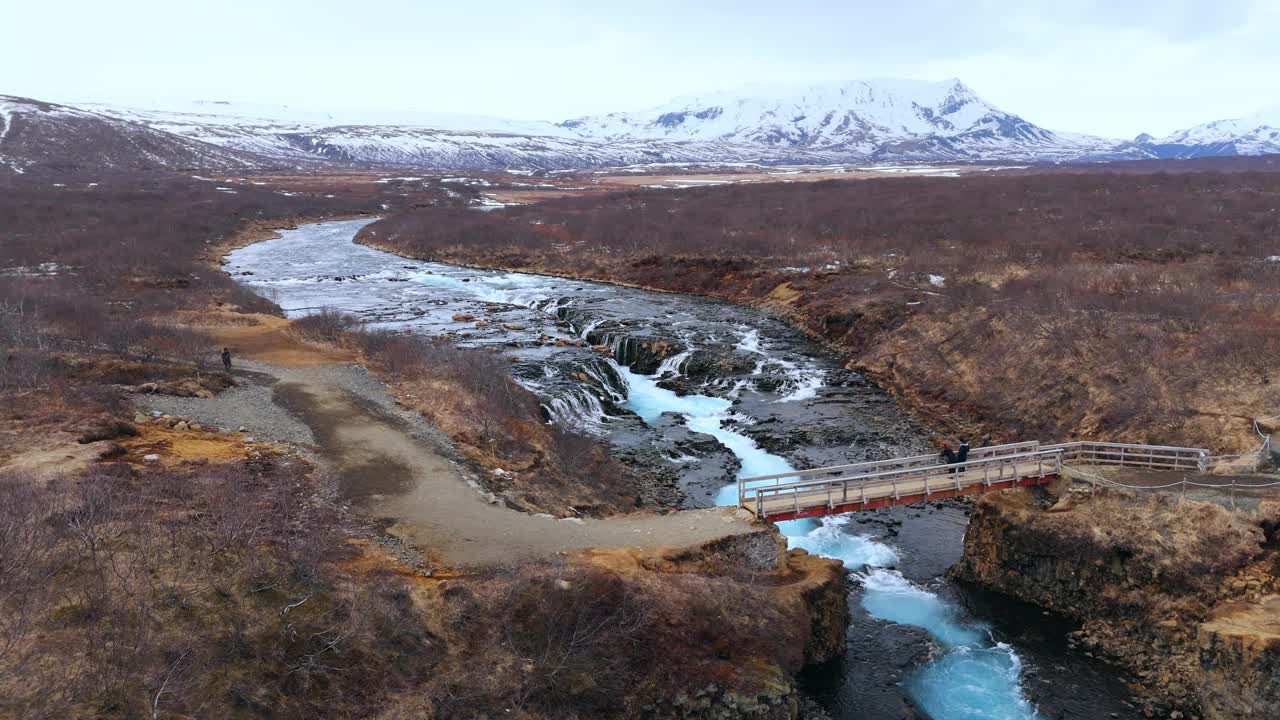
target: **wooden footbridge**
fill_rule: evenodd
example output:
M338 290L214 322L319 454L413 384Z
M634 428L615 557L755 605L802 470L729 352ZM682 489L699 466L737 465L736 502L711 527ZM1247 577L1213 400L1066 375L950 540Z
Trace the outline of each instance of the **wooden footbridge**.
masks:
M738 504L764 520L779 521L859 511L985 493L1004 489L1047 484L1062 476L1064 463L1075 462L1086 465L1114 465L1160 470L1208 471L1215 461L1206 449L1097 442L1080 442L1046 445L1033 441L975 448L963 463L941 464L937 455L924 455L795 471L781 474L744 478L738 481Z

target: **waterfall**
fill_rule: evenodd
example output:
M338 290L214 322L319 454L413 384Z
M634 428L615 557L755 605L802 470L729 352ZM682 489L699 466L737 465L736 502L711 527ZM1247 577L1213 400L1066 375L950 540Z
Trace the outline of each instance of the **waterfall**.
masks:
M510 273L488 273L426 264L408 265L401 259L351 243L351 237L366 221L306 225L281 237L235 251L233 269L253 269L252 287L279 290L280 303L292 312L324 305L398 321L426 295L439 304L472 302L457 309L475 312L476 301L515 305L544 312L568 322L578 336L609 346L613 357L585 356L566 369L547 362L517 380L545 398L544 410L555 423L598 430L614 406L625 405L650 424L667 411L683 416L689 429L714 437L741 461L741 477L791 471L787 460L762 449L748 436L728 427L736 395L752 385L750 380L721 377L711 382L729 390L729 396L679 395L658 386L658 380L686 371L693 347L664 359L654 375L641 375L624 366L635 359L638 341L625 335L625 326L577 306L560 289L570 282ZM917 706L935 720L1031 720L1039 716L1020 690L1021 660L1011 647L993 641L987 627L967 619L956 605L888 568L899 563L899 550L868 535L858 535L847 516L778 523L790 546L843 560L848 567L861 570L862 604L874 619L924 629L936 649L930 660L906 676L902 684ZM755 375L778 368L785 376L779 402L812 398L824 381L821 369L802 358L793 359L771 352L757 327L709 327L698 336L703 344L736 338L736 350L756 357ZM717 497L722 504L736 504L737 484L730 484ZM599 287L589 301L608 302L617 289ZM393 279L411 278L428 289L415 294ZM601 337L601 328L612 322L612 331ZM702 325L700 316L692 318L693 327ZM361 279L335 281L336 275Z
M678 376L682 374L682 367L688 361L691 356L693 348L689 348L684 351L668 357L664 359L657 370L656 375L661 378L669 375Z

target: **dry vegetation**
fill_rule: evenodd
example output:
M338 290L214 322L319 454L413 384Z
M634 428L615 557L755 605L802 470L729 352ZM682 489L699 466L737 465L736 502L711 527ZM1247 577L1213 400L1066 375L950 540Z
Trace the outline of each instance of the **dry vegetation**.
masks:
M400 213L364 229L360 241L417 257L614 281L710 295L766 306L838 348L934 421L973 425L1009 438L1096 437L1204 445L1235 452L1256 447L1248 417L1274 414L1280 406L1280 387L1269 381L1280 366L1280 263L1269 259L1280 246L1280 175L1271 171L1150 173L1147 165L1120 173L1090 172L761 185L629 192L554 201L488 213L426 208Z
M127 464L102 464L83 476L44 481L21 476L0 477L0 655L0 717L95 717L258 716L271 710L279 716L345 715L379 701L387 692L421 679L438 651L398 587L388 579L363 578L358 588L334 566L346 554L333 513L308 503L301 464L262 458L251 463L147 473ZM394 648L385 647L385 638L397 638Z
M365 330L350 317L327 309L291 322L294 331L308 340L355 350L390 386L399 400L420 412L448 436L488 490L501 495L517 509L563 516L599 516L636 510L641 504L637 484L627 467L612 458L607 447L587 435L546 423L538 398L510 378L508 361L495 351L458 347L447 341L390 332Z
M360 331L336 316L288 326L272 305L235 285L212 265L218 249L296 219L347 215L438 200L436 190L361 182L356 190L327 178L272 179L268 187L222 180L234 193L183 176L104 177L93 187L55 187L46 179L0 187L0 468L0 578L0 718L307 718L318 717L579 719L679 715L666 704L676 692L723 703L728 696L793 703L791 675L807 660L825 658L842 647L843 578L831 563L769 550L756 566L706 565L682 557L583 558L456 576L441 568L431 577L383 549L393 543L376 524L336 507L324 478L305 461L229 434L129 425L134 409L120 386L173 383L217 391L227 378L206 368L217 350L206 333L303 334L288 350L298 355L338 340L350 350L316 350L321 362L361 354L395 382L402 397L433 398L418 405L453 435L476 466L518 469L519 480L490 477L509 496L565 514L635 507L635 493L618 467L595 443L546 427L532 398L510 381L500 360L419 340ZM825 641L814 641L818 604L826 609ZM548 487L577 505L560 507L548 499Z
M369 542L377 533L317 499L308 466L294 457L263 454L249 461L158 469L123 463L100 464L79 477L0 476L0 718L349 717L583 719L636 716L676 694L704 690L785 701L793 674L808 659L823 658L813 646L809 594L819 587L843 593L829 562L803 572L805 557L786 559L778 571L767 548L760 566L681 567L681 557L641 559L630 568L571 563L504 568L463 577L423 578L382 554ZM839 641L844 626L836 616L827 629ZM798 584L792 593L780 592L775 583Z
M106 417L130 414L117 386L197 378L218 352L208 337L188 324L175 322L187 310L277 311L273 305L238 285L217 269L213 249L233 238L245 223L288 225L294 218L360 214L379 208L383 201L412 202L396 193L386 198L369 191L282 192L248 183L238 184L234 192L219 190L217 183L176 175L103 175L94 182L16 177L0 179L0 407L0 463L22 450L64 442ZM418 199L433 195L421 190Z

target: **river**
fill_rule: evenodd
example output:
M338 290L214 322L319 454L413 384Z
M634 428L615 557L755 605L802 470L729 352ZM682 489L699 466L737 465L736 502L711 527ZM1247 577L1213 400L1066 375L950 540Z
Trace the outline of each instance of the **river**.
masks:
M232 253L225 270L296 317L326 306L352 314L371 326L448 337L461 344L492 347L511 356L513 377L541 397L547 419L595 434L614 446L618 456L674 484L687 507L736 503L736 478L814 466L885 458L927 451L926 431L900 412L886 394L789 326L751 309L693 297L524 274L479 270L405 259L351 242L368 219L307 225ZM939 504L779 524L791 546L843 560L853 574L848 654L842 659L806 672L801 683L836 719L929 717L935 720L1089 718L1132 715L1127 692L1111 669L1065 647L1066 622L1039 611L957 585L943 575L959 557L967 517L963 503Z

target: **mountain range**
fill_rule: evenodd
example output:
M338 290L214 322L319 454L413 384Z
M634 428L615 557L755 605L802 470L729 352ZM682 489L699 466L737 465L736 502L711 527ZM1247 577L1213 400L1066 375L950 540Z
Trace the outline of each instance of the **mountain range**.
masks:
M1046 129L988 103L958 79L945 81L873 80L792 90L763 88L680 99L651 110L580 117L558 122L522 122L452 114L347 114L299 111L286 107L209 102L141 107L90 103L63 105L0 95L0 170L155 167L218 170L340 165L440 168L467 170L558 169L664 163L748 163L771 164L897 162L1086 162L1280 153L1280 108L1240 119L1214 121L1158 138L1145 134L1128 141Z

